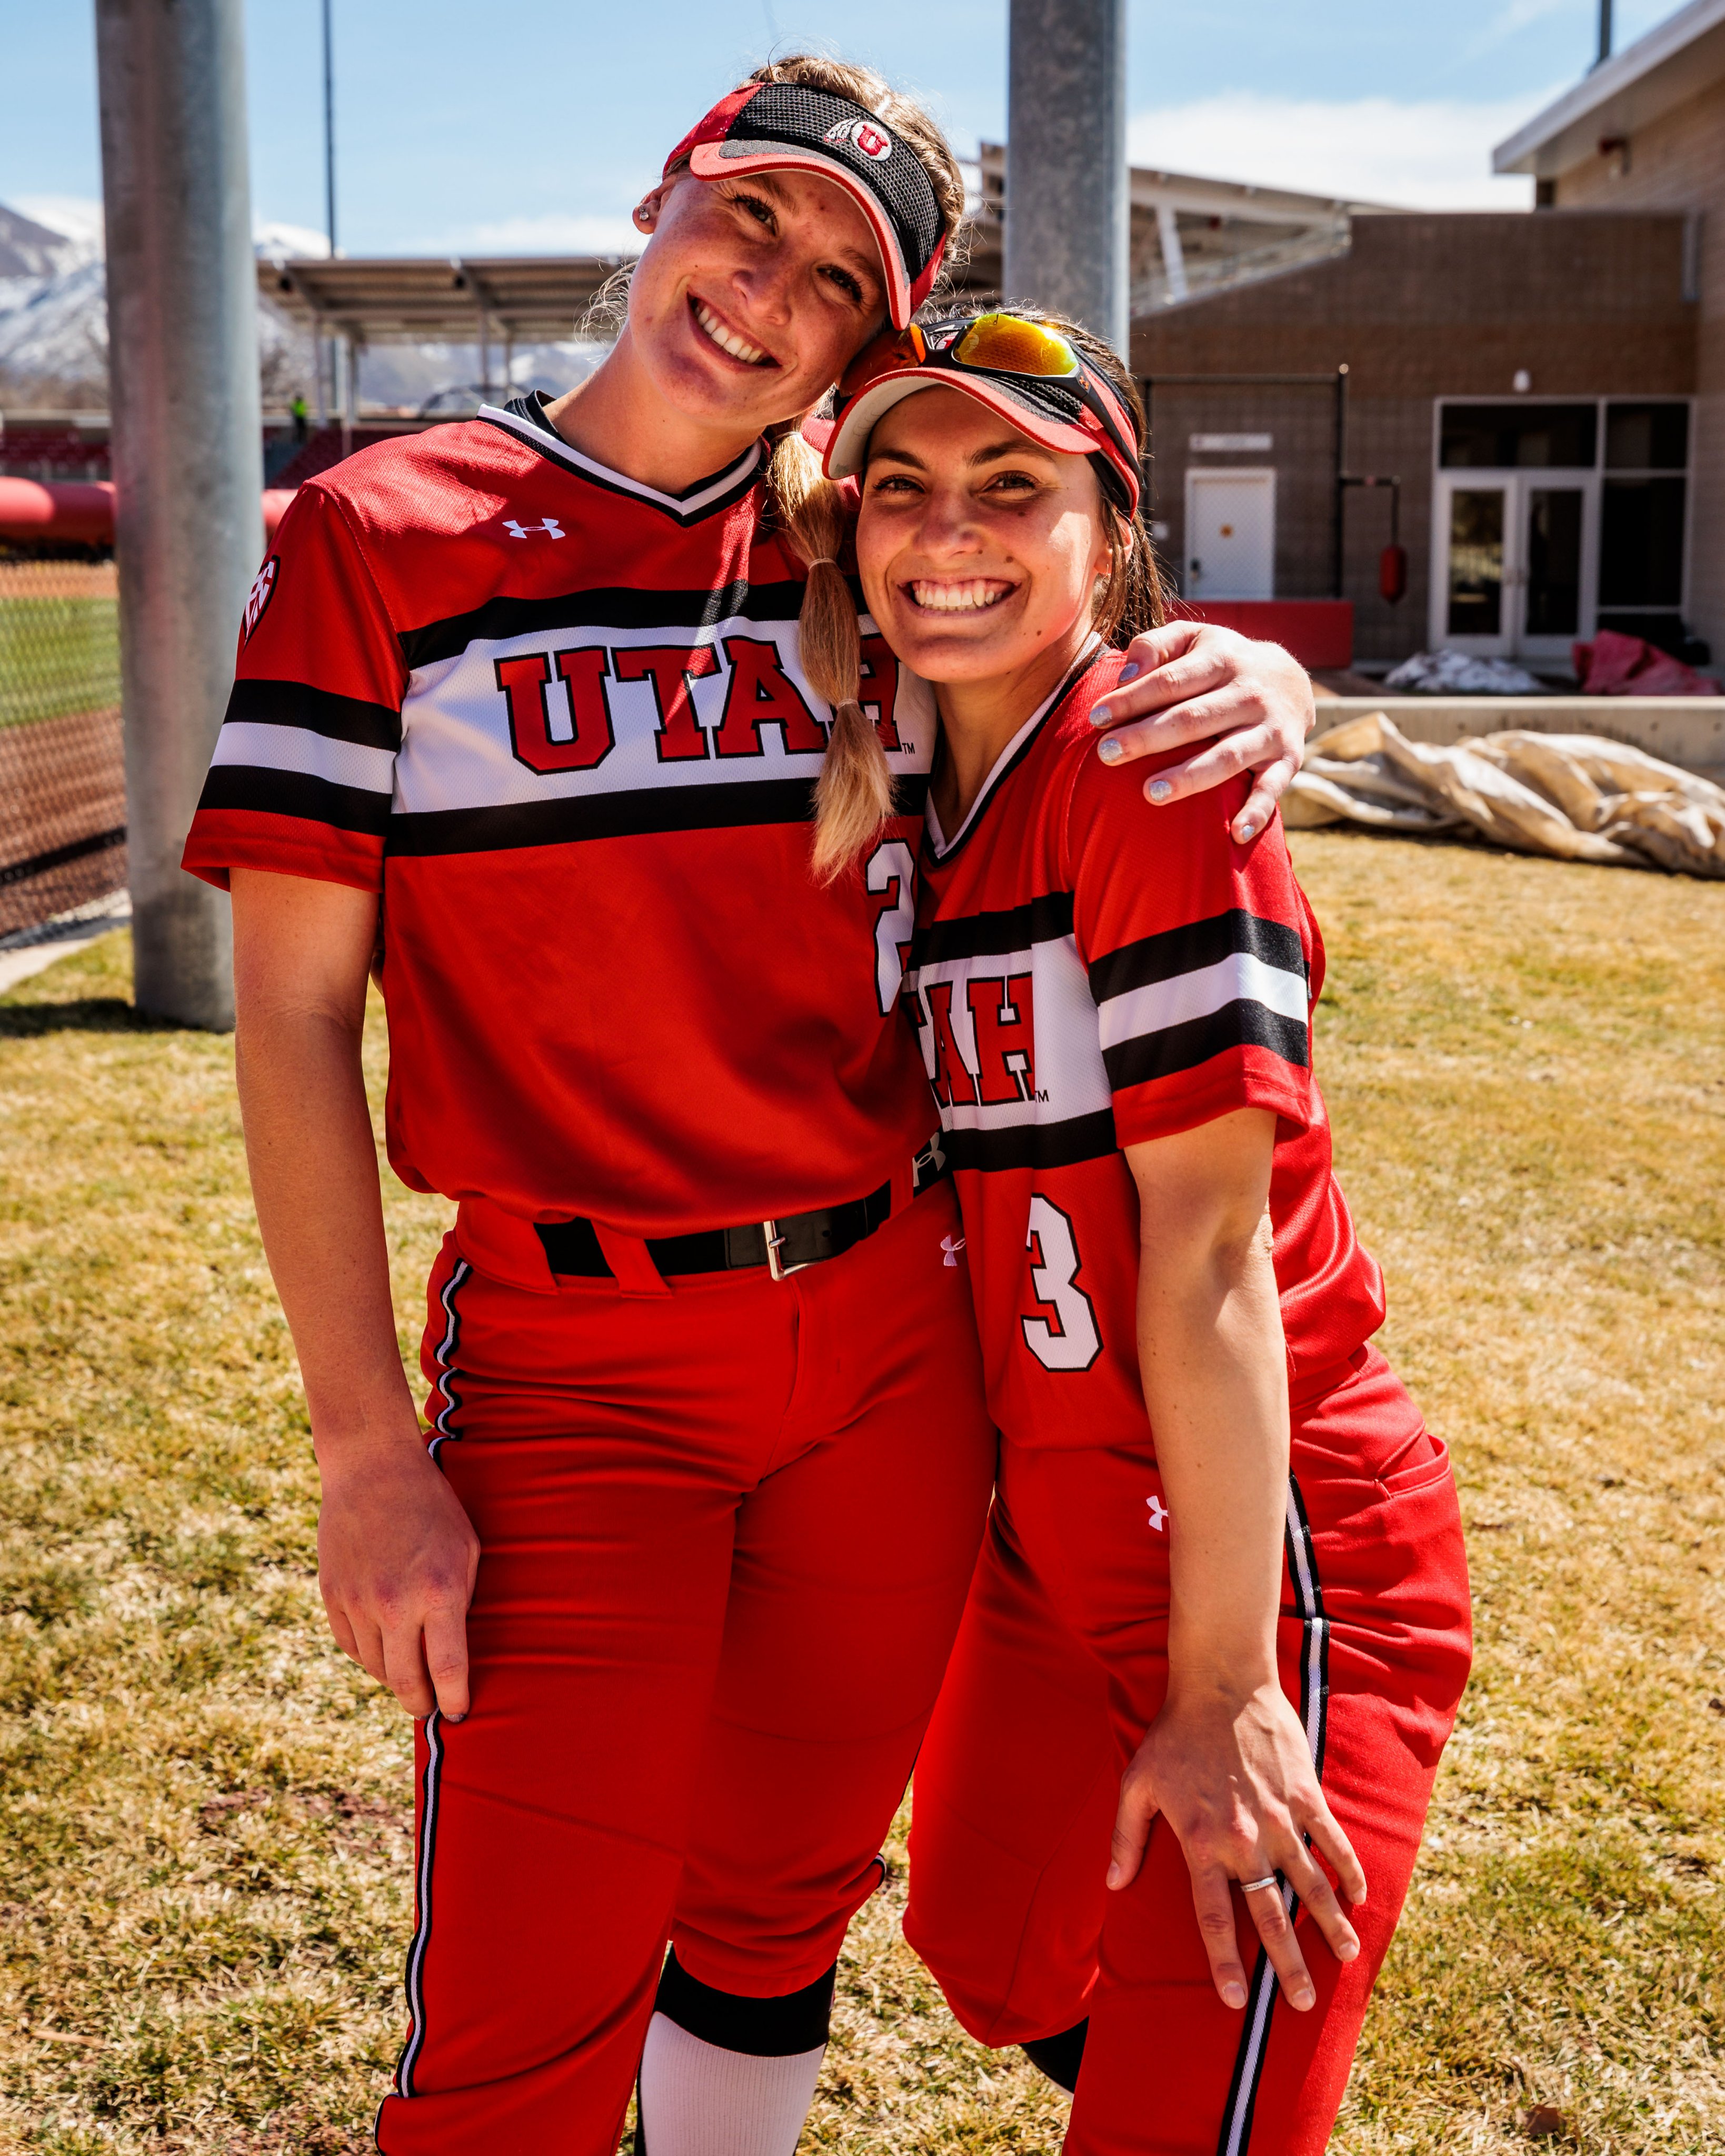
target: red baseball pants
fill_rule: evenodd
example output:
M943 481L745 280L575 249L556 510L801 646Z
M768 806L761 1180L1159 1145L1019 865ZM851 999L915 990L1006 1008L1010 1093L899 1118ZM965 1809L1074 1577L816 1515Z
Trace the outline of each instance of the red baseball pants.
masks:
M1283 1686L1304 1720L1329 1802L1367 1871L1368 1900L1352 1914L1363 1952L1340 1965L1303 1912L1296 1921L1318 2002L1301 2015L1282 2001L1241 1896L1235 1895L1242 1958L1251 1976L1244 2013L1225 2008L1214 1989L1178 1840L1158 1820L1139 1876L1118 1895L1102 1886L1121 1774L1165 1696L1169 1518L1153 1453L1146 1445L1065 1452L1004 1445L999 1493L953 1661L916 1769L907 1936L941 1981L955 2014L981 2041L1005 2046L1089 2024L1065 2150L1079 2156L1321 2156L1334 2123L1372 1986L1404 1905L1435 1775L1470 1666L1470 1609L1458 1507L1448 1459L1380 1354L1367 1350L1296 1400L1280 1650Z
M411 2028L377 2141L393 2156L611 2156L619 2135L668 1937L692 1976L733 1994L774 1997L801 1989L832 1966L850 1916L879 1882L878 1849L906 1784L973 1571L995 1462L965 1269L943 1245L961 1234L950 1185L937 1184L849 1254L775 1283L762 1271L678 1278L652 1293L568 1278L531 1293L479 1271L452 1238L433 1276L425 1353L437 1457L477 1529L483 1551L469 1625L474 1704L459 1727L433 1715L418 1734L418 1915L407 1969Z

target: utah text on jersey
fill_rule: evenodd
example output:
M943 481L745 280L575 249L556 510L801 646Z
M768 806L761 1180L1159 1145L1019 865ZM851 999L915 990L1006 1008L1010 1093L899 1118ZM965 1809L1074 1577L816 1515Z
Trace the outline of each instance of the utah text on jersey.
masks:
M1307 978L1300 937L1291 927L1237 908L1137 940L1085 963L1074 937L1072 893L1054 891L1007 910L938 920L918 933L906 991L956 1168L988 1170L1059 1168L1115 1152L1114 1093L1190 1070L1234 1047L1260 1046L1302 1070L1308 1066Z
M289 684L240 680L214 756L209 805L280 807L282 773L296 774L319 798L305 810L339 827L386 837L392 855L434 855L675 830L800 820L827 737L831 713L801 675L795 628L801 586L738 588L721 619L711 619L711 594L617 590L564 599L496 599L474 617L437 624L407 639L409 680L401 713ZM932 711L924 685L899 672L880 637L865 636L863 701L896 770L916 787L930 757ZM267 773L252 800L247 773Z

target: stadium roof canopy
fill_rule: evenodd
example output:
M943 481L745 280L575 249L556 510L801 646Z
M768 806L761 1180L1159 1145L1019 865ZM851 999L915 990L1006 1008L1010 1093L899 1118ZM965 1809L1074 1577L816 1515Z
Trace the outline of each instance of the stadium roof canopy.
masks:
M260 292L291 318L321 335L341 337L362 346L388 342L541 344L569 340L598 288L629 258L617 255L587 257L453 258L319 258L259 261Z

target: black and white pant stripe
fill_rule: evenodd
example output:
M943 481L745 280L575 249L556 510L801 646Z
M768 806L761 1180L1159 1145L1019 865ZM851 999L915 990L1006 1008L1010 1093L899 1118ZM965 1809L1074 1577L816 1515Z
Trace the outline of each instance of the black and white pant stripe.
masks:
M1325 1763L1328 1683L1328 1620L1325 1614L1312 1532L1297 1481L1289 1476L1285 1539L1289 1578L1302 1629L1299 1710L1320 1779ZM1250 1979L1242 2031L1217 2144L1218 2156L1246 2156L1278 1989L1275 1971L1261 1947ZM1299 1906L1292 1889L1284 1882L1280 1888L1291 1922Z

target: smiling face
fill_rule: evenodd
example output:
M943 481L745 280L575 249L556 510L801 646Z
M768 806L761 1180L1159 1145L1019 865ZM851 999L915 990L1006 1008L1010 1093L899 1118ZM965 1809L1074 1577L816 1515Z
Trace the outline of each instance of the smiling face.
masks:
M661 397L685 419L749 438L767 426L805 413L826 392L886 314L886 295L879 249L863 212L843 189L815 174L785 169L711 182L678 174L646 198L652 235L631 283L627 333L632 356Z
M1095 474L1085 458L1045 450L962 391L935 387L905 398L884 415L870 436L855 546L869 610L896 654L916 672L935 683L982 682L1065 666L1089 634L1096 585L1111 568L1106 511Z

